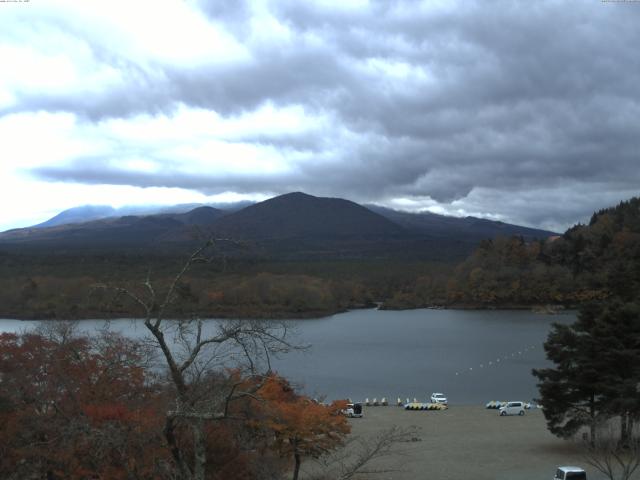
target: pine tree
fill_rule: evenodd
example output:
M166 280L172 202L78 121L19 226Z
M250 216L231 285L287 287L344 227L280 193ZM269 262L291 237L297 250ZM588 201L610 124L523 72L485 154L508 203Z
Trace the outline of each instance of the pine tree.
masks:
M621 426L620 431L622 444L627 444L634 424L640 415L640 394L638 390L640 383L640 304L618 301L612 301L603 306L599 312L593 311L585 312L584 316L593 315L589 320L594 322L593 334L601 348L600 359L601 367L600 374L606 381L603 385L603 392L607 402L606 409L609 416L615 416L620 418Z
M549 430L555 435L565 438L572 437L581 427L589 426L592 438L594 439L598 421L604 406L604 402L598 369L596 347L590 336L584 334L579 321L570 326L555 324L544 346L548 359L555 363L555 368L534 370L533 374L539 379L540 400Z
M595 441L596 429L599 423L614 417L621 417L621 441L626 442L634 422L640 415L640 395L637 388L640 383L640 306L634 303L625 303L619 300L611 300L605 303L585 305L580 311L577 321L571 325L555 324L545 344L546 357L555 364L554 368L534 370L533 374L539 379L540 399L549 430L556 435L564 438L571 437L583 427L590 428L591 442Z

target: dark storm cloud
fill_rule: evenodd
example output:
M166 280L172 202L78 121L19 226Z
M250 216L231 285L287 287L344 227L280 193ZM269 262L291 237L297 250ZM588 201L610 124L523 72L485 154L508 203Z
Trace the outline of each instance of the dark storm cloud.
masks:
M251 44L251 2L200 2L201 11L213 22L222 23L240 41L251 45L252 59L228 65L202 65L188 69L159 64L144 70L122 59L109 59L128 80L124 85L89 98L72 94L48 96L25 93L14 110L68 110L92 121L145 113L171 112L179 104L208 109L229 116L251 111L268 102L276 106L302 105L309 114L330 115L336 122L309 135L249 135L245 141L275 146L285 152L313 151L317 161L292 166L291 172L281 176L233 176L136 173L77 162L68 167L39 169L36 173L48 179L96 183L179 186L209 192L229 190L242 192L302 190L369 201L401 197L429 197L448 206L457 200L463 209L503 215L507 220L537 225L563 225L584 218L592 209L622 198L640 185L640 121L640 57L636 54L640 39L640 4L596 2L464 2L438 9L423 9L414 1L372 2L369 9L328 8L294 0L270 3L269 13L290 29L292 42ZM533 191L544 198L533 199Z
M96 166L86 162L96 159L82 159L86 161L80 161L73 168L45 167L38 170L38 174L43 178L99 185L103 184L120 185L134 185L142 187L155 187L182 188L198 190L208 194L217 194L233 189L239 193L248 193L265 190L270 191L271 186L276 191L280 188L289 184L287 176L279 176L275 178L270 178L261 174L226 175L219 175L212 177L184 174L174 170L170 170L159 173L151 173L113 168L107 165L101 166L99 161ZM83 164L90 164L90 166L83 166Z

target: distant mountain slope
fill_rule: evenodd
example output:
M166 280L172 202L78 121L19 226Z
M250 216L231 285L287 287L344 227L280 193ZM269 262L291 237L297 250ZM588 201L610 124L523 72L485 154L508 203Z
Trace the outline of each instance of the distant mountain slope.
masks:
M120 217L109 217L82 223L65 224L42 228L35 227L11 230L0 234L0 242L46 246L85 247L108 247L112 248L151 245L161 239L169 232L175 232L179 238L191 238L181 233L190 227L197 226L208 226L226 213L222 211L211 207L199 207L185 213L138 216L129 215Z
M204 204L198 203L194 203L171 205L151 205L143 206L129 205L120 207L116 209L110 206L98 205L87 205L71 208L63 211L46 221L28 228L45 228L75 223L84 223L102 219L127 216L143 216L167 214L177 214L188 213L193 210L202 207L209 207L227 212L234 212L253 204L255 202L247 201L240 201L240 202Z
M413 213L394 210L374 205L365 205L371 210L406 228L409 232L448 237L463 235L469 239L475 241L498 236L521 236L526 240L541 239L556 235L554 232L526 227L474 217L455 217L441 215L429 212Z
M170 216L174 219L177 220L185 225L202 225L200 226L210 225L220 218L224 216L225 212L219 209L207 206L201 206L185 213Z
M35 228L44 228L73 223L81 223L102 218L110 217L116 215L116 209L110 206L98 205L86 205L65 210L46 221L33 226Z
M214 232L233 237L257 239L266 239L308 237L375 237L401 235L405 233L403 228L378 214L353 202L344 199L316 197L298 192L279 196L253 205L220 219L213 227Z

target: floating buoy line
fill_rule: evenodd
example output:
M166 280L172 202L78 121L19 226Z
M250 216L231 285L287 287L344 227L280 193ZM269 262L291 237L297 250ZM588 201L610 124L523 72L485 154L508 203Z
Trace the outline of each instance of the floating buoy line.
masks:
M531 351L536 349L536 345L530 345L515 351L497 356L476 366L472 366L455 372L455 376L460 376L464 374L471 374L474 370L492 368L505 364L510 360L519 358ZM394 404L399 407L403 407L407 410L446 410L449 405L427 402L420 402L415 396L412 401L408 396L404 401L400 396ZM390 402L383 396L379 401L376 396L371 400L367 397L361 404L368 407L377 406L389 406ZM507 401L490 401L484 406L489 409L497 409L502 406L506 405ZM523 407L526 409L533 408L532 404L528 403ZM349 404L354 400L348 399Z
M499 366L512 359L518 358L527 353L535 349L536 347L535 345L531 345L516 351L498 356L495 358L479 364L476 368L482 369ZM463 369L455 372L455 376L459 376L467 373L471 373L474 371L474 367L468 367L468 369Z

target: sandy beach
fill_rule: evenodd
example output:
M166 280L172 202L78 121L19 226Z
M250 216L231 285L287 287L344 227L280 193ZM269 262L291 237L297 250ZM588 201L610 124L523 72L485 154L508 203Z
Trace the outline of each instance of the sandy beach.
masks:
M450 480L470 479L477 480L517 480L552 479L557 465L575 465L583 467L587 471L589 480L606 478L586 464L575 444L555 437L548 432L542 412L538 410L530 410L523 416L500 417L496 410L489 410L479 406L454 406L444 411L407 411L399 407L390 406L386 407L366 407L364 419L351 419L352 435L370 437L380 430L396 425L403 427L413 426L417 428L417 441L401 444L402 454L385 459L376 465L386 469L393 468L398 470L373 477L388 480L408 480L427 479Z

